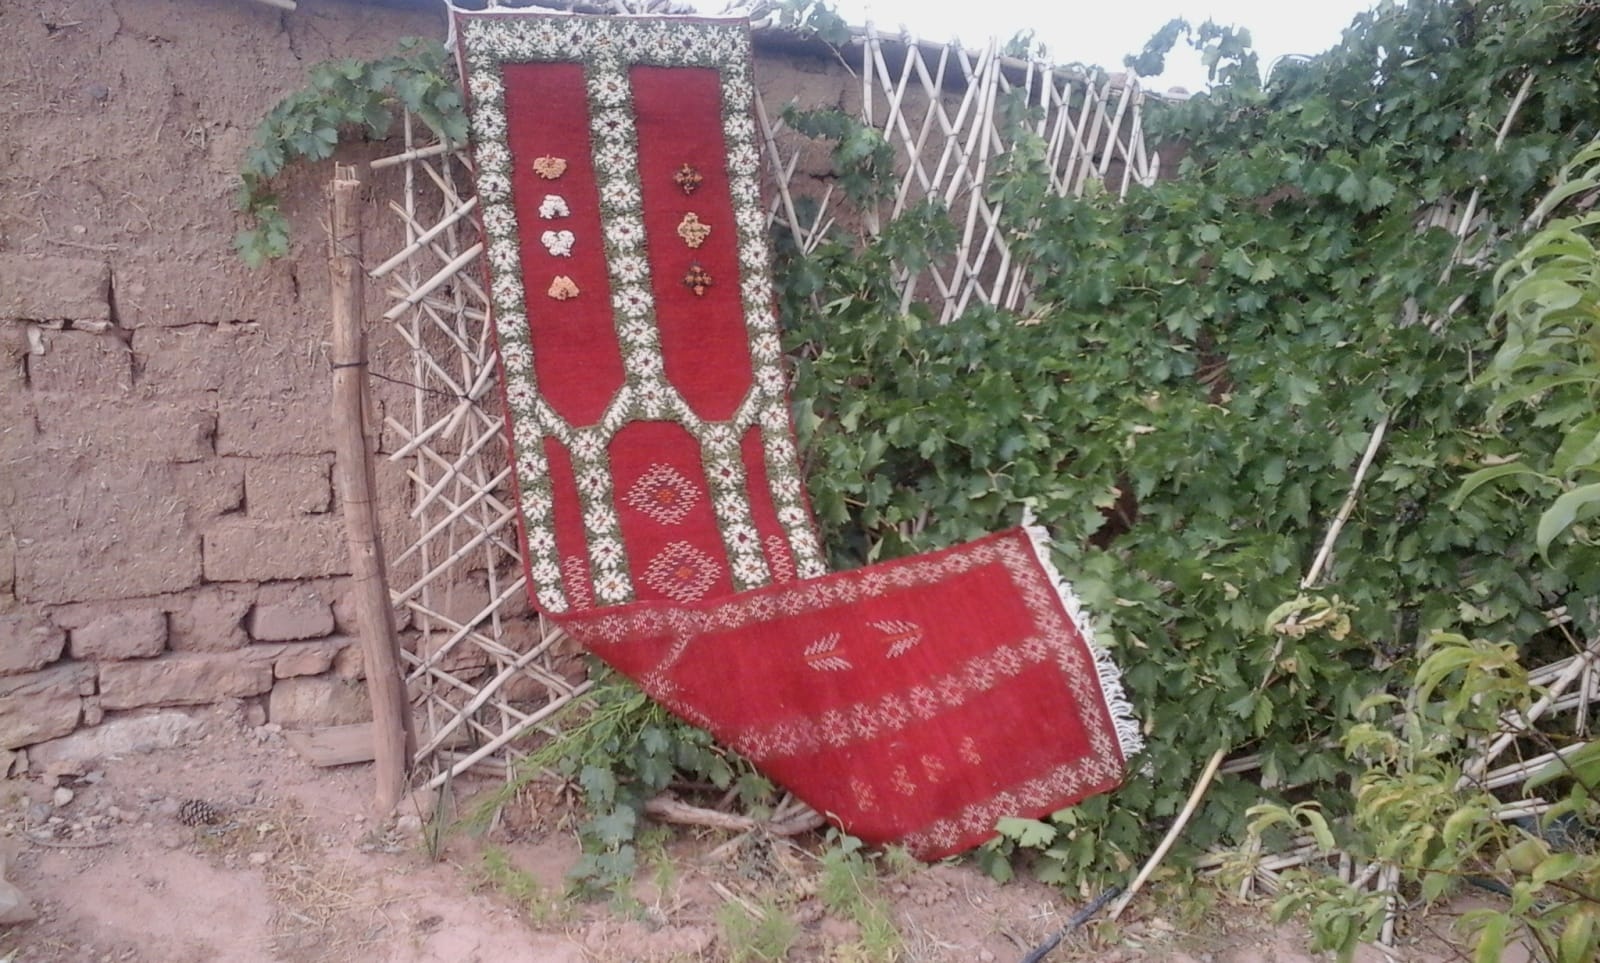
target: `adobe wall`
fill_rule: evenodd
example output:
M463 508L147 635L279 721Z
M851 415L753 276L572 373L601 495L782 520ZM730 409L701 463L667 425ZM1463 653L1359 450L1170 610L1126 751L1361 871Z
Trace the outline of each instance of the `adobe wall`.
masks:
M54 750L38 746L131 711L241 699L255 718L294 726L357 721L367 712L359 677L344 532L333 487L326 356L327 270L320 227L328 165L311 166L288 177L282 191L296 235L292 256L258 271L243 266L231 248L241 221L232 208L238 163L261 116L321 59L386 55L404 35L444 36L437 10L330 0L303 0L292 14L246 0L42 0L0 6L0 30L12 53L0 61L0 777L25 746L41 759ZM848 81L817 65L782 58L761 70L776 104L811 90L814 104L840 102ZM390 554L408 529L409 492L403 470L380 458L380 486ZM394 219L383 210L399 185L375 178L367 219L369 264L397 249ZM403 344L374 327L374 369L408 371ZM377 404L401 412L407 390L381 384ZM366 145L341 156L358 159L395 152L394 145Z

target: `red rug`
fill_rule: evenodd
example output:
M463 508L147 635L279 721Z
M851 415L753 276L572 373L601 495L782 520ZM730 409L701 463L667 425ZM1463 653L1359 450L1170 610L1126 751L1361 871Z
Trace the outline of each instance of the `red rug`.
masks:
M983 842L1003 815L1039 816L1116 785L1140 739L1111 663L1092 643L1069 590L1048 565L1041 533L1019 529L925 556L827 576L799 474L770 277L747 25L742 21L517 14L462 15L457 22L472 117L476 173L513 445L530 590L537 605L658 700L748 756L772 778L857 836L875 843L899 841L929 859Z

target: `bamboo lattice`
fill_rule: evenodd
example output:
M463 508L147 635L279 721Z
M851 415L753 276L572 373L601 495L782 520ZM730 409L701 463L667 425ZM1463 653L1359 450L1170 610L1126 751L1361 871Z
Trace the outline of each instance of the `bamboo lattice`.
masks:
M384 426L389 460L404 467L412 502L408 538L389 547L395 604L410 624L406 664L419 735L417 764L425 785L435 786L475 765L503 768L528 733L552 728L552 718L587 689L558 628L529 610L518 542L496 358L478 260L483 251L466 154L440 146L422 126L407 117L402 152L372 163L376 173L403 178L402 198L389 206L403 239L400 249L368 272L390 299L383 316L409 361L409 395L404 405L389 404ZM949 262L898 278L906 304L926 300L948 320L974 301L1017 305L1027 292L996 223L1000 212L978 188L997 155L1010 148L997 123L997 103L1013 89L1041 108L1034 133L1047 141L1057 191L1080 194L1097 177L1119 192L1155 177L1155 157L1146 153L1139 125L1140 96L1136 83L1083 78L999 55L993 43L979 53L882 38L869 26L848 47L825 54L860 100L861 118L881 131L896 151L897 193L878 210L855 211L825 188L801 161L817 147L785 124L757 93L772 223L790 231L801 250L811 250L842 217L874 231L923 199L941 200L964 230L959 254ZM651 12L661 0L601 5L614 12Z

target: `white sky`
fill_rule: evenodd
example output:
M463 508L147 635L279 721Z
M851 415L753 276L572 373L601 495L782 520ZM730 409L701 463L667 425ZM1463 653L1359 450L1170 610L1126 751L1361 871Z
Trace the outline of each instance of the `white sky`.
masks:
M869 19L887 32L897 32L902 24L919 38L938 41L958 37L968 45L979 45L992 34L1004 42L1021 29L1032 28L1048 47L1054 63L1094 63L1111 70L1121 70L1123 55L1140 51L1150 36L1170 19L1184 17L1197 27L1207 19L1248 28L1264 69L1280 54L1317 54L1336 44L1354 15L1375 5L1377 0L1138 0L1126 3L1050 0L834 0L838 13L855 26ZM1205 88L1205 73L1197 54L1185 49L1182 56L1169 56L1167 73L1145 85L1156 91L1179 85L1196 92Z

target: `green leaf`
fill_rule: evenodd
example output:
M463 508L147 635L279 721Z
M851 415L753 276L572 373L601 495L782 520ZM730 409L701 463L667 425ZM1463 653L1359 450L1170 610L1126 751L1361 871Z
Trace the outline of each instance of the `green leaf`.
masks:
M1531 878L1534 885L1541 887L1553 881L1564 880L1583 864L1583 860L1575 853L1557 853L1541 862L1533 871Z
M1541 475L1536 470L1520 462L1509 462L1474 471L1465 478L1450 501L1450 507L1452 511L1458 510L1469 496L1480 487L1503 478L1520 475Z
M997 831L1003 836L1014 841L1019 845L1025 848L1035 849L1047 847L1053 842L1057 834L1056 828L1048 823L1037 820L1003 817L997 823Z
M1577 521L1580 514L1590 506L1600 502L1600 483L1590 483L1561 495L1540 518L1537 526L1536 541L1539 551L1544 554L1553 540Z
M1500 963L1504 952L1508 922L1508 918L1505 914L1495 913L1489 916L1482 930L1479 934L1474 953L1474 963Z
M1581 906L1567 921L1557 942L1557 963L1591 963L1595 958L1598 949L1596 935L1596 906Z

